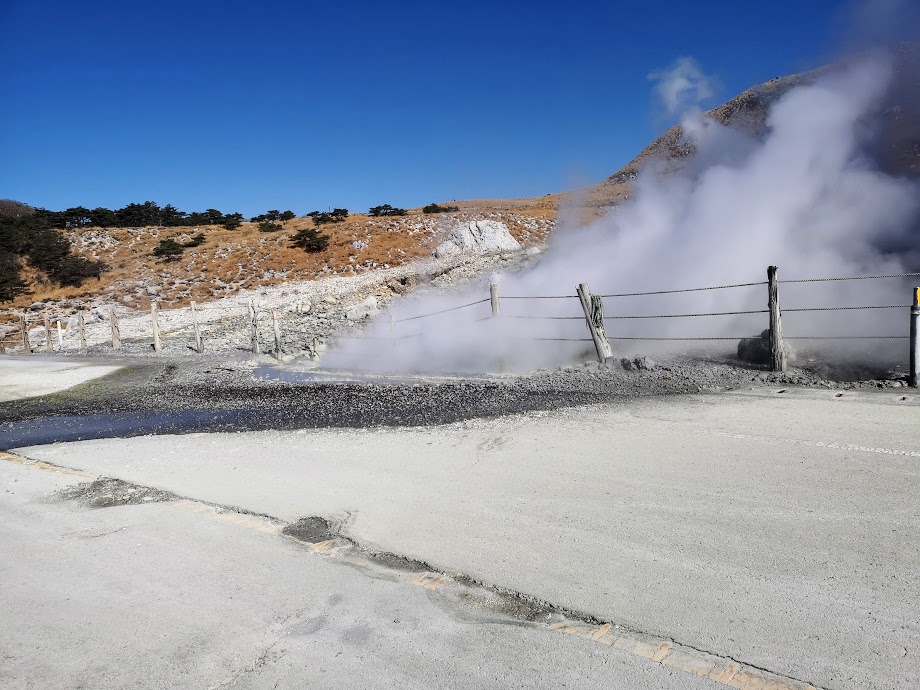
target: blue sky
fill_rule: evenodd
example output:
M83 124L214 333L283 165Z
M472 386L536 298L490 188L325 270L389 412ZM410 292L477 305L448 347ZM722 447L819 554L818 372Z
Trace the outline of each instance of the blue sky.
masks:
M597 181L616 171L670 123L655 108L647 75L683 56L692 56L722 83L712 106L761 81L824 63L837 48L841 2L831 0L671 2L470 2L451 4L414 2L146 1L0 0L0 86L5 97L0 113L0 196L54 209L77 205L114 207L149 199L190 211L210 207L252 215L273 207L304 212L336 206L360 211L383 202L405 207L453 199L533 197Z

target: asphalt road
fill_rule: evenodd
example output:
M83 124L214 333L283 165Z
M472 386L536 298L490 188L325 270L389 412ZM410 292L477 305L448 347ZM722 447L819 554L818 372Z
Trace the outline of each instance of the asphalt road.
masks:
M669 690L718 688L718 684L585 638L538 629L486 612L451 605L423 586L327 558L282 535L270 520L217 511L183 501L90 509L54 498L53 492L75 483L76 477L0 461L0 618L0 686L5 689L148 688L252 689L287 688L495 688L592 687Z
M631 628L825 688L899 688L920 686L920 471L920 403L911 393L835 393L794 389L648 400L414 429L314 430L100 440L23 449L25 455L290 520L317 514L336 521L342 533L365 545L422 560L445 572L458 573Z

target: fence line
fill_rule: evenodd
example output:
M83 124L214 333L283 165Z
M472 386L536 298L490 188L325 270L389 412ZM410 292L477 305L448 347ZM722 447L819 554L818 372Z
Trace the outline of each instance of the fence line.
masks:
M625 316L615 316L605 317L605 320L624 319L641 319L664 318L706 317L717 316L734 315L757 314L768 313L768 310L748 310L744 311L735 311L723 312L701 313L673 314L665 315L647 315Z
M394 320L394 323L398 323L420 319L429 317L462 309L491 301L491 297L485 299L457 306L425 314L418 315L401 319Z
M499 295L497 284L491 284L489 297L443 309L398 319L390 318L390 336L384 337L343 334L327 336L333 339L391 341L421 337L425 331L402 335L397 335L396 326L401 323L429 318L491 302L491 315L469 320L473 324L498 319L558 321L581 321L587 325L591 338L552 337L505 335L509 339L550 342L594 342L600 360L612 357L609 341L725 341L761 338L765 336L622 336L606 334L603 324L623 320L666 319L769 314L768 340L773 371L786 371L784 340L819 341L842 340L911 340L910 385L916 385L920 354L917 332L920 328L920 287L913 291L913 304L793 307L781 310L779 303L779 285L881 279L898 279L920 276L920 272L862 276L829 277L777 280L777 267L768 267L767 281L679 289L593 295L586 284L578 284L575 295ZM85 309L75 315L48 310L32 315L23 311L19 318L19 333L0 335L0 351L6 352L20 345L25 353L44 348L48 351L65 349L64 333L72 343L75 330L79 338L79 351L86 350L85 328L90 325L96 330L109 328L113 349L121 348L120 317L143 316L136 312L110 305L104 317L101 306L91 310L96 318L91 324L84 324ZM767 309L668 314L604 315L603 299L686 293L767 285ZM161 352L161 336L158 317L164 317L168 328L169 315L176 311L191 315L192 323L179 325L164 334L170 336L193 334L193 350L203 353L205 337L198 315L203 312L223 312L227 315L205 320L204 324L226 324L240 319L251 325L251 349L255 354L260 352L259 321L271 320L274 353L280 360L282 347L281 323L301 321L301 312L280 315L276 309L259 308L252 299L246 304L227 306L201 306L194 302L188 307L160 309L154 299L150 311L151 327L150 332L155 350ZM799 313L872 310L881 309L910 309L910 335L877 334L843 335L784 336L782 330L782 313ZM578 299L584 313L578 316L561 316L534 314L501 315L501 300L523 300ZM39 342L34 346L29 333L35 330L39 332Z
M640 296L682 293L715 290L765 285L767 282L752 282L747 283L724 285L702 287L696 288L680 289L627 293L604 294L598 295L603 298L610 298Z
M913 277L920 276L920 272L909 272L911 273L890 274L861 276L835 277L783 280L778 282L782 284L810 283L821 282L832 282L856 280L886 279L893 278Z

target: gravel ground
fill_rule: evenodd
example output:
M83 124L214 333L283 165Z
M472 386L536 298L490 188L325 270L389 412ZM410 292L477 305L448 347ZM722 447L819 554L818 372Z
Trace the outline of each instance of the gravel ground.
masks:
M64 392L0 404L0 446L42 441L186 431L430 425L469 419L659 395L711 393L742 388L800 386L840 389L876 388L899 389L907 384L901 372L879 371L876 377L846 382L828 380L826 366L819 371L795 368L786 374L775 375L726 355L685 354L652 361L640 358L642 370L631 359L625 367L619 360L602 366L595 363L522 375L414 377L388 378L269 367L252 360L229 361L220 355L162 361L119 359L125 369ZM118 418L117 422L100 422L87 426L83 420L59 421L64 418L102 415ZM50 417L43 428L34 421ZM840 370L854 375L851 367Z

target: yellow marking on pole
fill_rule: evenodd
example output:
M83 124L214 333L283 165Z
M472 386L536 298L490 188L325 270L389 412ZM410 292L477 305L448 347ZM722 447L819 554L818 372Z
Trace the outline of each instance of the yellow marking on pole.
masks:
M45 471L53 472L74 478L81 482L91 482L98 478L96 476L79 470L60 466L26 457L4 452L0 452L0 460L6 461Z

